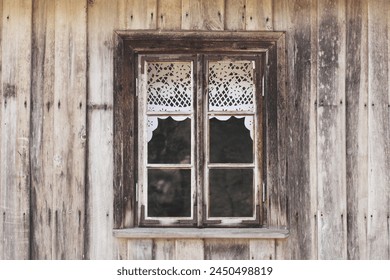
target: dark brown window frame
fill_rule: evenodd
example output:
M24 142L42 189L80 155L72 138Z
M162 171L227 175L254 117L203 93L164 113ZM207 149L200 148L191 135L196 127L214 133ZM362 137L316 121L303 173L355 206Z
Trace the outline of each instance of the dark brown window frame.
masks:
M283 121L283 115L286 107L285 102L286 91L285 86L285 36L283 32L169 32L143 31L116 31L115 35L116 45L114 61L114 168L114 228L119 229L137 227L136 186L137 161L136 152L137 133L136 90L136 55L140 53L149 54L194 52L207 54L230 53L262 54L267 73L265 83L267 97L265 101L266 112L264 117L266 138L264 142L267 162L264 166L264 180L267 184L267 192L263 194L265 201L262 206L261 225L265 227L281 226L273 222L275 215L282 221L286 221L286 210L282 209L279 213L270 213L270 205L275 200L279 200L285 188L285 174L277 179L267 180L266 175L280 168L280 163L272 162L281 152L285 152L285 144L280 142L278 135L284 135L285 125Z

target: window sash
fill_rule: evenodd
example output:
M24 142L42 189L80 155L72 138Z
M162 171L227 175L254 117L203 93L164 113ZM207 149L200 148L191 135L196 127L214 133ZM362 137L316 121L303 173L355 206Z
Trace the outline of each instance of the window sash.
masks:
M215 56L200 54L196 56L192 55L185 56L181 55L139 55L138 59L139 83L138 81L139 131L138 139L139 147L139 177L138 194L139 200L138 205L138 217L140 226L248 226L253 225L261 226L260 216L261 202L260 192L263 174L262 170L263 136L263 108L261 94L261 86L258 82L262 74L260 70L262 55L253 55L247 56L243 55ZM144 67L147 61L192 61L193 99L193 109L191 113L175 112L148 112L146 108L146 84ZM207 62L229 57L233 61L238 60L250 60L254 62L255 67L253 71L254 79L254 111L208 111L207 78ZM173 116L186 116L191 117L191 164L152 164L147 162L147 143L145 143L145 119L149 116ZM209 217L208 211L209 201L208 197L209 189L209 169L253 169L253 215L249 217ZM147 217L147 182L147 169L191 169L191 217L186 218L180 217ZM253 116L254 120L253 157L253 163L209 163L208 149L209 145L208 134L208 118L213 116Z

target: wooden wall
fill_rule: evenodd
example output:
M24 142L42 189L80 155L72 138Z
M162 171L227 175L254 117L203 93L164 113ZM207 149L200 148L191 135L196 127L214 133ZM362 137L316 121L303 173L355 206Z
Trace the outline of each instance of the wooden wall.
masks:
M0 216L0 259L271 259L390 259L390 96L389 79L390 1L385 0L74 0L0 0ZM113 238L113 47L113 32L117 29L205 30L269 30L286 31L288 75L287 81L288 95L287 130L278 132L278 141L287 141L287 152L276 157L286 161L287 187L287 192L280 195L277 207L287 207L290 236L287 240L167 240L157 239L129 240Z

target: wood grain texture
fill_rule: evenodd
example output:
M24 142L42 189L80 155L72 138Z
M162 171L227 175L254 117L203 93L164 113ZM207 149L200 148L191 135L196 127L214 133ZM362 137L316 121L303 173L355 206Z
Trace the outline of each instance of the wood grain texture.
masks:
M206 239L204 245L204 256L206 260L242 260L249 259L250 257L249 240L247 239L220 240L211 239Z
M186 240L180 239L176 239L175 244L175 255L177 260L203 260L204 258L204 241L201 239L191 239L193 240L185 239Z
M272 0L246 0L246 30L273 30L273 21Z
M157 0L142 0L144 1L136 0L119 0L118 3L118 18L121 19L120 26L121 29L131 29L135 30L140 29L156 29L157 25Z
M225 18L224 29L227 30L245 30L246 26L246 0L225 0Z
M368 59L369 63L368 67L369 75L368 79L369 105L368 113L369 118L368 129L368 200L367 233L368 241L367 254L369 259L389 259L389 229L388 225L389 221L390 203L389 197L390 189L390 132L389 105L389 95L388 32L388 17L389 5L388 1L368 1Z
M180 0L166 0L164 1L159 1L158 4L158 17L157 21L158 25L158 29L165 30L180 30L181 26L182 14L182 1Z
M128 248L127 246L128 254L127 259L132 260L152 260L153 258L153 250L152 252L153 246L153 240L151 239L135 239L133 240L128 240L127 242Z
M52 132L54 141L53 158L53 200L54 204L53 215L53 259L84 259L84 241L85 191L86 121L86 107L87 43L87 24L86 1L73 1L57 1L55 7L55 58L54 113L54 128Z
M54 36L55 28L54 22L55 18L55 2L49 0L45 1L34 1L33 10L32 53L32 97L30 146L31 178L31 213L32 211L31 256L32 259L52 259L54 246L52 242L53 230L53 152L54 141L52 133L54 129L53 117L54 115L54 88L55 40Z
M347 255L346 201L346 184L345 115L345 19L345 0L330 0L318 2L318 20L319 24L318 43L318 140L318 237L318 258L323 259L345 259Z
M32 5L31 1L23 1L3 0L2 5L2 25L1 53L2 57L1 74L2 102L0 132L1 143L0 150L0 158L2 163L0 167L0 209L2 217L0 228L0 259L28 259L30 255L29 249L30 227L30 210L29 206L30 196L30 185L29 144L30 124L31 59Z
M154 239L153 244L153 259L156 260L174 260L175 258L175 240L173 239Z
M316 100L316 91L312 84L316 78L315 74L316 67L315 60L311 59L316 56L316 50L313 46L313 41L316 45L316 39L311 31L315 28L316 19L312 17L316 10L313 1L298 0L289 2L281 1L274 1L274 30L287 30L286 35L287 63L287 90L288 94L287 105L287 120L288 124L287 145L287 198L287 220L290 232L289 239L276 241L276 259L311 259L316 258L315 251L316 246L314 214L316 187L316 180L312 173L317 171L313 165L313 157L315 160L316 142L316 128L312 121L316 119L316 112L313 108Z
M88 204L87 213L87 229L86 250L88 259L113 259L114 250L114 239L112 235L113 223L113 112L113 71L114 29L119 27L118 10L118 1L111 1L99 0L89 4L88 9L88 59L89 63L88 74L88 153L87 157L88 171L88 188L86 200ZM106 20L101 21L102 17Z
M142 227L138 228L131 228L115 230L113 233L115 237L122 238L151 238L170 239L174 238L189 239L196 239L194 238L203 239L209 238L216 239L237 239L241 238L254 239L283 239L289 236L288 230L275 228L173 228L175 227L167 228L145 228Z
M261 240L250 240L249 246L250 248L250 259L253 260L272 260L276 258L276 249L275 240L271 239L263 239Z
M347 227L348 237L347 244L348 254L347 259L367 259L367 226L368 172L368 83L368 55L367 20L368 12L367 8L368 1L364 0L355 1L347 0L346 21L347 25L346 52L346 150L347 194Z
M184 30L224 30L224 21L225 1L223 0L208 1L200 0L182 0L182 24L181 28Z

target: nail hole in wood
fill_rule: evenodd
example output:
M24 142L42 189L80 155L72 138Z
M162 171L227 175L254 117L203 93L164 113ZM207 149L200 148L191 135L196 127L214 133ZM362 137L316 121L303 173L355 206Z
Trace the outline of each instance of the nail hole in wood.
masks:
M59 102L58 100L58 108L60 108L61 104L60 100Z

